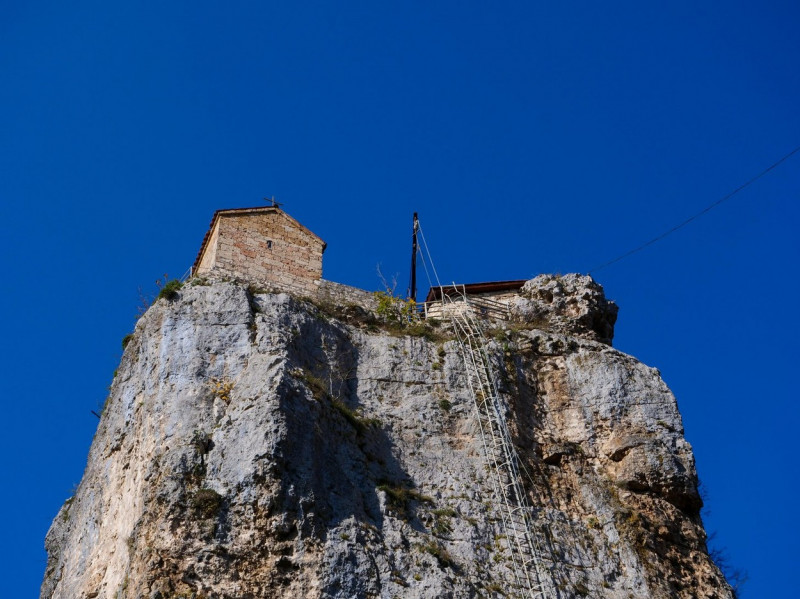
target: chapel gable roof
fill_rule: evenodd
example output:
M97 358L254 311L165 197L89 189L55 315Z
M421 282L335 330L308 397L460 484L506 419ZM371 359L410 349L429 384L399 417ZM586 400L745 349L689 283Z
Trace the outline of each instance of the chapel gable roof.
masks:
M277 206L261 206L259 207L220 209L215 211L208 229L205 234L203 241L192 268L192 273L196 270L200 263L202 257L218 219L223 216L272 213L279 214L288 220L299 229L310 235L322 245L322 253L326 249L327 243L309 229L300 223Z

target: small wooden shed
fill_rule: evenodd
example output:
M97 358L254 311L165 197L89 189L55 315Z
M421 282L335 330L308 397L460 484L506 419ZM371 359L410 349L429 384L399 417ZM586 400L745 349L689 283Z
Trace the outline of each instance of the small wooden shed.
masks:
M507 319L511 302L517 297L526 280L518 280L487 282L431 287L423 305L425 318L441 318L446 316L450 310L463 308L464 304L458 300L464 298L468 300L473 309L477 310L479 315L490 318L499 319Z

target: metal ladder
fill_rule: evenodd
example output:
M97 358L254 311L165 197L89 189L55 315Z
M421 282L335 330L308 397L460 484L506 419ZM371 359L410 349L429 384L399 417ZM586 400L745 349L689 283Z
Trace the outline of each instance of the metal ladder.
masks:
M542 531L538 529L533 509L522 484L518 455L511 439L499 394L493 367L486 348L487 343L481 323L475 316L466 294L461 293L457 298L442 295L443 311L449 316L459 342L466 369L468 384L473 399L486 459L492 474L491 478L512 562L511 566L517 587L522 596L534 599L557 599L559 595L551 570L557 564Z

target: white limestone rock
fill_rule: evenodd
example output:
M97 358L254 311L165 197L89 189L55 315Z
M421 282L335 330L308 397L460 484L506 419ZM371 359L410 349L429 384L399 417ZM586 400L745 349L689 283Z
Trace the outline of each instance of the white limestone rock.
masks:
M420 336L397 336L376 327L373 320L342 322L321 309L285 294L250 294L244 286L218 282L208 286L185 286L174 301L160 300L141 319L123 357L76 495L60 510L46 539L49 558L41 599L128 598L406 598L515 597L508 554L458 346L443 326ZM607 324L616 310L587 278L569 275L558 282L538 278L526 285L527 301L541 303L545 288L553 291L550 332L534 328L493 332L500 340L490 344L514 441L527 472L526 486L543 526L551 533L559 598L731 597L731 591L707 554L691 447L685 442L675 399L654 370L602 343L591 310L601 310Z
M527 281L522 287L520 296L511 301L511 310L512 320L539 328L599 341L611 345L618 311L616 304L606 299L603 289L591 277L577 274L557 275L548 275L544 274Z

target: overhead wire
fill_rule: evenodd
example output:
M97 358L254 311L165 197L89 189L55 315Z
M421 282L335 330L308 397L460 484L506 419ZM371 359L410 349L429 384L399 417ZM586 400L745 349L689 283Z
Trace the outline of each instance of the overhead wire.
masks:
M421 249L422 248L418 248L418 253L424 269L429 286L432 287L434 286L429 273L424 255Z
M710 204L700 211L652 239L590 270L589 273L596 272L646 248L682 228L731 198L754 183L784 162L800 151L799 145L772 164L721 198ZM545 591L551 584L555 585L555 581L551 579L552 573L540 568L538 556L549 548L545 538L541 543L534 530L534 526L527 519L523 521L527 530L525 538L535 543L529 548L534 559L537 586L529 590L536 590L539 597L545 595ZM514 459L505 461L516 466L516 471L508 474L515 477L514 481L520 488L516 495L528 510L533 511L531 507L527 507L527 496L522 485L522 477L526 478L534 489L538 487L530 471L518 457L502 417L497 424L502 425L504 434L508 436L510 451L514 452ZM465 355L465 365L468 371L467 376L471 392L477 409L478 403L470 376L470 361L466 356L483 355L488 355L485 348L476 348L484 350L476 352L469 343L465 348L465 342L458 333L458 328L455 323L459 315L468 318L467 313L454 312L451 314L462 351ZM432 256L421 226L418 223L418 229L422 243L418 250L429 285L433 286L426 262L429 261L438 287L442 287ZM485 362L481 365L486 373L486 384L492 384L490 396L495 396L497 392L496 383L490 380L492 369L490 363ZM474 378L479 381L479 385L485 385L479 373ZM557 562L554 555L550 560L554 566ZM488 456L488 449L486 449L486 441L484 437L484 446ZM472 365L478 373L477 365ZM552 595L556 596L555 586ZM444 302L444 293L440 299ZM529 589L532 583L528 579ZM484 435L483 426L480 434ZM512 510L520 508L516 505ZM498 447L496 441L493 446ZM518 581L521 576L517 574ZM512 548L511 542L508 548Z
M431 265L438 287L441 287L441 284L429 248L422 229L421 224L418 227L418 228L422 242L428 255L428 259Z
M673 227L644 243L616 257L589 270L588 273L591 274L609 266L631 255L636 253L657 242L692 222L699 217L726 201L758 180L800 151L800 146L798 146L756 175L707 207Z

